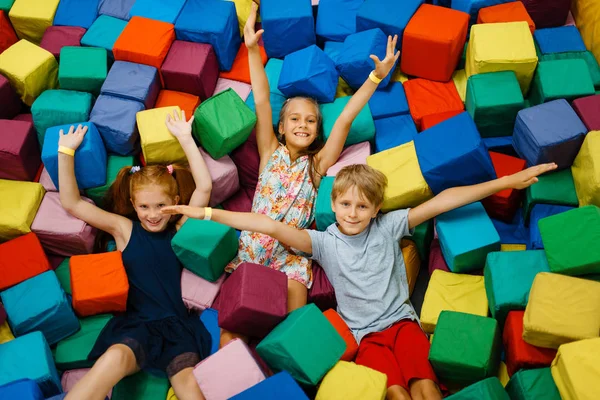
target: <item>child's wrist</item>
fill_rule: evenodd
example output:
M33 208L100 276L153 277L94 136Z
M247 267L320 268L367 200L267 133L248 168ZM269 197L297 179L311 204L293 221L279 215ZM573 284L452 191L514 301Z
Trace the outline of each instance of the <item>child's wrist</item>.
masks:
M378 84L385 78L385 76L382 78L377 75L375 70L374 70L370 72L369 77L369 78L373 83Z
M58 150L59 153L62 153L70 156L74 156L75 155L75 151L76 149L71 148L67 146L61 145L59 145Z
M212 208L210 207L204 207L203 210L203 220L211 220L212 218Z

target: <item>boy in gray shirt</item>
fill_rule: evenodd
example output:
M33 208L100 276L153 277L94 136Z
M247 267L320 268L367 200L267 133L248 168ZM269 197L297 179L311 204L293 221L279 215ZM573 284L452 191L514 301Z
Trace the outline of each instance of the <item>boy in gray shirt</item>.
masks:
M442 213L480 200L507 188L523 189L538 181L536 176L557 168L555 163L533 166L518 173L476 185L446 189L432 199L414 208L379 214L388 178L380 172L366 165L350 165L337 172L332 191L332 208L336 216L336 223L329 226L325 232L310 230L299 230L260 214L230 212L218 209L177 206L163 207L162 212L166 214L180 213L192 218L210 219L241 230L257 231L271 236L284 244L309 254L322 266L335 290L338 304L338 312L352 331L359 345L356 363L385 373L388 379L387 399L441 399L438 380L428 360L430 343L419 324L417 316L410 302L406 270L399 243L401 238L410 235L414 227Z

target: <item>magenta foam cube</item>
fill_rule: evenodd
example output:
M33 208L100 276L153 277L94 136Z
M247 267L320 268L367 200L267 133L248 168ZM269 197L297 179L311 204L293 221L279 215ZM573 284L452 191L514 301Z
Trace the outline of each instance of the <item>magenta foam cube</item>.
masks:
M0 107L0 118L12 118L16 115L21 111L21 100L19 100L19 97L4 75L0 75L0 104L2 104L2 107Z
M24 121L0 119L0 179L5 179L23 181L34 181L41 164L41 155L37 139L37 135L32 123Z
M572 103L573 108L589 131L600 130L600 95L594 95L576 99Z
M366 164L367 157L371 155L371 147L369 142L361 142L348 147L343 151L338 159L338 161L327 170L327 176L334 176L344 167L349 165L358 164Z
M245 103L252 89L251 85L246 83L233 80L225 78L218 78L216 86L214 91L213 96L230 88L234 90L240 97Z
M430 248L430 252L428 264L428 270L430 277L437 268L443 271L450 272L449 268L443 256L439 242L439 239L435 238L431 243Z
M308 292L308 303L314 303L321 311L325 311L329 309L337 309L337 302L334 289L321 266L313 261L312 264L313 284Z
M224 201L222 205L225 210L236 212L251 212L254 193L255 191L250 189L240 188L235 194L225 201Z
M240 187L238 175L238 171L236 166L230 157L226 155L216 160L211 157L208 153L201 148L199 148L201 155L202 155L212 179L212 188L209 206L213 207L220 204L225 200L232 196Z
M210 282L200 277L188 270L184 268L181 277L181 282L182 298L184 303L189 310L201 311L211 307L225 279L225 273L216 282Z
M59 60L60 52L63 47L70 46L80 46L81 39L87 30L81 27L67 26L51 26L46 29L40 44L40 47L52 53L57 60Z
M246 142L231 152L230 157L237 166L240 184L243 188L255 190L258 180L259 175L260 157L258 150L255 131L252 131Z
M219 310L219 326L230 331L252 337L264 337L279 323L284 319L287 313L287 276L283 273L258 264L242 263L237 268L225 282L221 288L220 298L228 300L221 302Z

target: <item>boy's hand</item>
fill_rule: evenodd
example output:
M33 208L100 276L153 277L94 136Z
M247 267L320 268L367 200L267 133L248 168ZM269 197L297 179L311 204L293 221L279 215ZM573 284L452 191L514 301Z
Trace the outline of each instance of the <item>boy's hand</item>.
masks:
M558 165L555 163L548 163L544 164L541 164L531 167L507 177L507 184L509 188L518 189L524 189L539 181L538 180L537 176L556 169Z
M379 60L379 58L375 55L370 55L370 58L374 61L375 65L375 74L378 78L383 79L387 76L400 56L400 51L396 51L396 46L398 38L398 35L393 36L388 36L386 56L383 60Z
M255 28L257 11L258 7L256 2L253 2L250 14L246 22L244 29L244 38L245 44L248 49L255 48L258 44L260 38L264 32L264 28L255 33Z
M79 147L83 140L88 128L87 126L78 125L77 129L75 131L75 126L71 125L69 130L67 134L64 134L64 131L61 129L59 133L59 140L58 145L67 147L71 149L75 150Z
M184 205L175 205L173 206L166 206L161 208L161 213L168 215L174 215L181 214L186 216L190 218L199 219L204 219L204 207L195 207Z
M166 125L172 135L179 139L191 136L192 132L192 125L194 118L194 116L191 117L189 121L186 121L185 111L181 110L181 119L177 112L173 112L173 116L169 113L166 118Z

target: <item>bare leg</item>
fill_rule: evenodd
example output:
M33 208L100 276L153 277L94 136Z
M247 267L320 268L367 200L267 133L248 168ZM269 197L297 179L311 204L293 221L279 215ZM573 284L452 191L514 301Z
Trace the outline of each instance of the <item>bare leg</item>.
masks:
M295 280L288 279L288 313L293 311L306 305L307 303L308 290L303 284Z
M249 341L249 338L244 335L239 334L225 330L225 329L221 328L220 343L220 349L224 346L230 341L237 338L238 339L242 339L240 340L244 341L247 345Z
M391 385L387 390L386 400L411 400L411 397L407 391L401 386L397 385Z
M183 369L171 377L170 381L176 395L179 400L206 400L203 395L193 374L193 367L190 367Z
M410 382L410 390L412 398L416 400L441 400L442 396L439 388L435 382L429 379L418 379Z
M121 344L117 344L112 346L97 360L92 368L68 393L65 400L104 400L112 388L123 378L139 371L134 353L128 346Z

